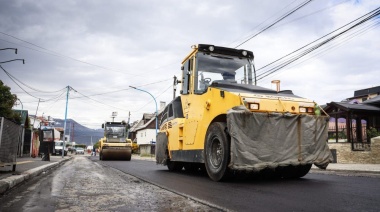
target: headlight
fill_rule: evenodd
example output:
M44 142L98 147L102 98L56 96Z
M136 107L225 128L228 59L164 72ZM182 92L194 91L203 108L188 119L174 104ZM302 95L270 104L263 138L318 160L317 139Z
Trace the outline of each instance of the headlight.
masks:
M209 46L209 51L214 51L214 46Z
M247 51L243 50L245 51L242 51L242 55L245 56L247 56Z
M254 110L259 110L259 104L257 103L252 103L250 104L249 105L249 109Z
M310 107L299 107L299 112L302 113L313 113L314 112L314 108Z

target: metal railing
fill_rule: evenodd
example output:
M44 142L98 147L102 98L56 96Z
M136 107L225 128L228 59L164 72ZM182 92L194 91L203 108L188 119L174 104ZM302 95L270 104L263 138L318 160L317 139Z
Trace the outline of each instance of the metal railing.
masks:
M13 171L15 171L16 166L16 162L18 147L20 140L20 136L22 128L21 126L16 124L11 121L8 120L3 117L0 117L0 164L2 165L6 165L8 166L13 165Z
M348 133L347 128L344 124L343 126L338 126L338 129L334 126L330 126L328 132L328 136L329 140L334 140L340 142L348 142L352 144L352 150L355 151L370 151L371 149L371 141L370 137L367 136L367 127L368 126L364 125L359 129L355 126L357 125L353 125ZM349 136L348 135L349 132Z

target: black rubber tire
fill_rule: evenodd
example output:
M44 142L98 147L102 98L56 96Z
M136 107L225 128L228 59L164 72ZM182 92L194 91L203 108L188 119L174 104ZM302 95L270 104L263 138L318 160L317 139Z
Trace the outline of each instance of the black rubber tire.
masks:
M209 127L207 131L205 144L204 148L204 152L205 166L209 177L214 181L220 181L228 179L228 164L230 160L230 139L225 131L226 127L226 123L222 122L213 122Z
M281 172L281 176L286 179L294 179L304 177L310 170L312 166L312 164L308 164L304 165L292 166L282 167Z
M131 152L128 156L127 154L126 161L131 161L131 157L132 153Z
M167 166L169 171L181 171L183 167L183 164L180 162L172 161L171 162L169 158L167 161Z
M99 154L99 160L103 160L104 161L103 155L101 151Z
M297 167L296 170L297 168L297 173L295 177L298 178L304 177L310 170L312 166L312 164L305 164L307 165L302 165Z
M202 167L204 167L204 165L200 163L194 163L187 162L183 163L183 166L186 172L193 173L197 173L202 171Z

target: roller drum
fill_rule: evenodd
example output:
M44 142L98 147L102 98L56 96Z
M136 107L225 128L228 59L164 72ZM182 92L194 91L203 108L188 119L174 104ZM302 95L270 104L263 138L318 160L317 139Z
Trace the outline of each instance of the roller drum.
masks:
M108 149L103 149L101 152L101 156L102 160L124 160L129 161L131 160L131 156L132 152L131 148L115 149L110 148Z

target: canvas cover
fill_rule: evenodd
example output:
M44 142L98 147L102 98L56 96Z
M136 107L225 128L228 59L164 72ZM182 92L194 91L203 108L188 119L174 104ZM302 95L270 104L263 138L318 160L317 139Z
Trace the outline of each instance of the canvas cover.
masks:
M328 128L328 118L324 116L315 116L303 114L261 113L252 113L244 107L240 106L227 111L227 125L229 133L231 137L231 158L229 168L236 170L259 171L266 168L275 168L279 166L314 164L324 170L331 161L332 163L333 158L327 144Z
M165 132L159 132L156 137L156 146L155 150L156 162L157 164L161 164L166 165L166 159L168 158L167 149L167 145L168 141L167 136Z

